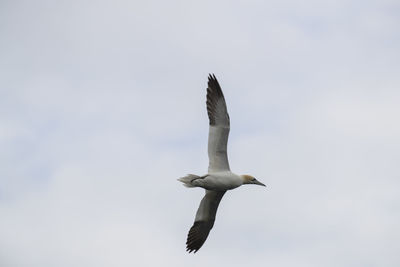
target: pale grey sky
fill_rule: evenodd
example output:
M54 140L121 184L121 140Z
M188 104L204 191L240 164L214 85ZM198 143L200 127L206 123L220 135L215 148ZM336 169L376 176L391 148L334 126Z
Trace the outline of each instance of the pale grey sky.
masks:
M2 1L0 7L0 265L8 267L121 266L245 266L399 267L400 233L400 122L400 2L392 0L372 1L341 0L329 1L70 1ZM208 121L205 106L206 81L209 72L215 73L224 91L232 124L228 151L233 172L253 174L268 187L246 186L228 193L221 203L214 228L202 249L195 256L185 253L186 236L203 193L201 189L186 189L175 179L188 173L204 174L207 169L207 145Z

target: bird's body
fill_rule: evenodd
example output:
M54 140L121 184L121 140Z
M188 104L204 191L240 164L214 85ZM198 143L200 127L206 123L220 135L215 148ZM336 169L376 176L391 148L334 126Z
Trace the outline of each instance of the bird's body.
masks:
M244 181L242 177L229 171L223 171L217 172L207 174L203 176L198 176L191 174L187 176L178 179L189 187L201 187L208 190L221 191L225 191L233 189L238 187L242 185ZM185 181L186 177L191 177L186 180L188 183L185 182Z
M200 187L205 189L206 193L201 202L197 211L194 223L189 232L187 240L187 251L192 252L196 252L201 248L214 224L216 214L219 203L227 190L231 190L245 184L255 184L265 186L250 175L237 175L230 171L227 153L227 144L230 128L230 119L228 114L224 96L217 80L214 75L210 75L208 80L207 97L207 110L210 124L209 128L208 149L209 163L208 174L201 176L190 174L179 179L186 187Z

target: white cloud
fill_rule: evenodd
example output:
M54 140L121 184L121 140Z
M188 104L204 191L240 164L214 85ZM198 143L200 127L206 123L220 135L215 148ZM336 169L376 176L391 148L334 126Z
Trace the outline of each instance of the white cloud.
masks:
M176 266L260 266L398 266L398 190L399 126L397 122L399 95L398 17L393 13L397 1L376 1L361 3L357 1L303 2L290 1L182 2L76 1L54 2L5 1L1 7L0 85L0 263L5 266L158 266L167 263ZM233 171L253 174L268 185L267 190L249 186L230 192L221 204L216 224L205 246L195 255L185 254L185 238L203 191L183 188L175 179L187 173L205 173L207 165L206 143L207 119L204 104L207 72L215 72L223 87L232 121L229 152Z

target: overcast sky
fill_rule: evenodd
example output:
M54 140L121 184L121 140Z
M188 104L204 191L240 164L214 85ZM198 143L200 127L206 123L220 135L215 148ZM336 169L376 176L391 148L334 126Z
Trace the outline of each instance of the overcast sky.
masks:
M170 266L195 266L364 267L400 267L400 120L400 4L398 0L272 1L76 1L36 1L0 0L0 265L5 267ZM228 151L232 170L240 174L252 174L268 187L245 186L227 193L221 203L214 228L202 249L195 255L185 253L186 237L204 190L184 188L176 179L188 173L205 174L208 166L207 149L208 121L205 105L207 73L215 73L224 91L231 119L231 132Z

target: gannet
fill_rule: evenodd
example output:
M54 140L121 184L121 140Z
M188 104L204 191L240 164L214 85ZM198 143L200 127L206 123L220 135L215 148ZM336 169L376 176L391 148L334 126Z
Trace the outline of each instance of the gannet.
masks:
M192 252L196 253L202 246L206 240L214 224L215 219L218 206L222 198L227 190L231 190L245 184L265 185L250 175L238 175L230 171L227 153L227 144L230 127L230 120L226 105L225 99L220 86L214 74L210 74L208 78L208 82L206 102L209 121L208 152L209 162L208 173L201 176L190 174L184 177L177 179L187 187L200 187L205 189L205 195L201 201L195 217L195 221L188 234L186 244L188 253Z

